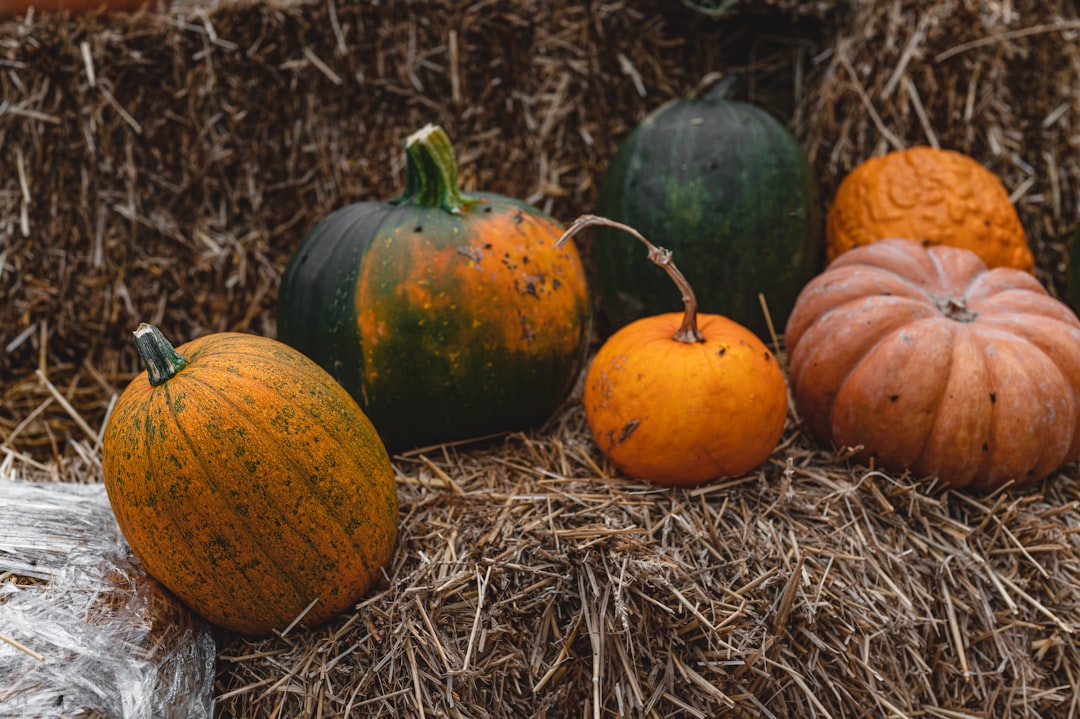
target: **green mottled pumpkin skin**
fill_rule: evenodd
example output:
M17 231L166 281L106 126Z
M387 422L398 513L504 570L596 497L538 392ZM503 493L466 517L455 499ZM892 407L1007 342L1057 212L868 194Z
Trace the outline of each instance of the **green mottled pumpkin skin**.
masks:
M669 249L696 293L702 313L722 314L753 330L760 338L769 339L768 328L758 295L764 294L775 328L782 328L801 288L819 271L823 256L823 224L818 185L802 149L787 129L766 111L748 103L723 99L681 98L654 110L622 143L603 176L596 213L632 226L657 245ZM599 228L596 235L595 252L600 308L612 331L644 315L682 309L681 298L634 243L621 242L613 229Z
M1065 288L1067 300L1074 311L1080 312L1080 224L1078 224L1073 233L1068 243L1068 253L1066 267L1066 284Z
M236 333L220 333L199 338L176 349L189 363L165 383L152 387L145 371L124 390L111 414L104 437L102 463L109 498L122 533L148 572L199 614L221 627L257 637L286 627L317 599L301 624L314 627L351 608L369 590L392 555L397 535L397 491L388 455L374 427L355 402L326 372L296 350L272 339Z
M278 302L278 337L320 363L356 398L392 451L533 428L545 422L569 395L583 367L589 337L591 312L584 266L575 246L551 247L563 230L556 221L525 203L493 193L471 193L468 204L453 212L423 201L363 202L340 208L319 222L298 246L284 272Z

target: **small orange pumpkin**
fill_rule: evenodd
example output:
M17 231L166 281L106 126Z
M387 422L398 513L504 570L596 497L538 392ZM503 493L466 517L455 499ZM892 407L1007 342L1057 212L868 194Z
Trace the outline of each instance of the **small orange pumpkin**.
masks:
M128 385L117 402L105 430L102 458L105 484L119 527L146 571L198 613L218 625L244 634L261 635L285 628L302 616L304 626L319 625L355 604L372 585L391 556L397 537L397 497L391 463L377 432L352 398L318 365L287 345L264 337L235 333L210 334L174 349L155 327L144 324L135 333L136 345L147 368Z
M670 252L654 246L632 227L602 217L587 215L578 218L555 244L559 245L587 226L604 225L630 232L648 247L650 259L665 270L681 291L686 311L644 317L623 326L603 343L586 372L583 400L586 419L598 448L625 474L665 486L689 487L750 471L765 461L775 448L784 429L787 410L787 388L776 358L752 331L721 315L699 314L693 290L671 260Z
M840 256L801 292L786 327L785 338L789 356L789 378L800 413L815 435L840 447L860 448L858 458L892 470L910 469L920 475L936 475L948 486L991 490L1011 481L1021 484L1035 481L1080 456L1080 319L1063 303L1051 297L1033 275L1010 268L989 269L972 251L946 246L928 248L909 240L891 238L857 248Z
M952 150L918 146L867 159L857 166L841 181L827 215L826 230L827 259L831 261L850 249L885 238L897 237L910 239L928 246L943 244L966 248L978 254L989 267L1011 267L1029 272L1033 271L1034 260L1018 215L1003 184L997 176L968 155Z

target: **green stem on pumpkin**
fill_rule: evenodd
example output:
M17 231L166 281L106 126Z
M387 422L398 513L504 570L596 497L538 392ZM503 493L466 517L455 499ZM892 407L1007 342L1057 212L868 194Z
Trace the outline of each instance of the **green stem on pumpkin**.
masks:
M152 386L159 386L173 377L188 364L188 360L176 352L173 346L156 327L147 323L141 323L134 333L136 348L147 370L149 381Z
M603 225L622 230L632 235L647 246L649 259L664 270L674 282L680 291L684 307L684 316L680 326L673 336L676 341L688 343L703 342L704 338L697 326L697 314L698 304L692 288L682 273L674 264L671 251L654 245L636 230L628 225L596 215L582 215L576 219L566 231L555 241L554 246L559 247L585 227Z
M740 73L726 73L718 71L708 73L701 78L696 86L687 94L687 99L707 101L724 101L733 99L737 89L741 87L744 82Z
M401 204L414 204L429 207L438 207L449 213L458 214L480 201L460 191L456 159L451 142L442 128L433 124L429 124L408 137L406 141L406 180L404 192L396 201Z

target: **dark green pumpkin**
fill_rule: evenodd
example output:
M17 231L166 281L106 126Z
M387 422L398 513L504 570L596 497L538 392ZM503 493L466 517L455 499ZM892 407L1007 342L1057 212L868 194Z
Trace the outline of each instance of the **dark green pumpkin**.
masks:
M570 393L583 366L590 326L590 307L584 267L575 247L552 247L563 229L556 221L524 202L493 193L464 194L459 189L453 148L441 128L429 126L411 136L406 143L406 188L401 196L389 202L359 202L334 211L313 227L292 255L283 275L278 301L278 337L321 364L355 397L392 451L531 428L546 421Z
M651 113L621 144L603 178L596 213L632 226L656 244L670 250L698 296L701 312L725 315L768 340L767 325L758 294L764 294L775 328L782 328L801 288L820 271L823 254L823 224L818 185L800 145L786 128L768 112L752 104L721 98L691 96L671 101ZM621 241L607 228L597 230L594 253L601 309L612 330L647 314L679 310L683 303L668 281L633 244Z
M1080 224L1078 224L1068 242L1067 248L1066 285L1067 300L1074 310L1080 313Z

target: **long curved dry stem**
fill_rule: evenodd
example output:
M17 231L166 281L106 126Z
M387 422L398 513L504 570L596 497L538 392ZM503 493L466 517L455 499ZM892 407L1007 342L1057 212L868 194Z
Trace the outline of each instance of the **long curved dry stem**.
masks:
M697 301L692 288L685 277L673 262L671 251L653 244L635 229L627 225L598 215L587 214L578 217L562 235L555 241L554 246L559 247L584 228L597 225L609 226L629 233L646 245L649 259L664 270L674 282L680 291L684 307L683 321L673 336L675 340L688 343L703 342L704 338L697 326Z

